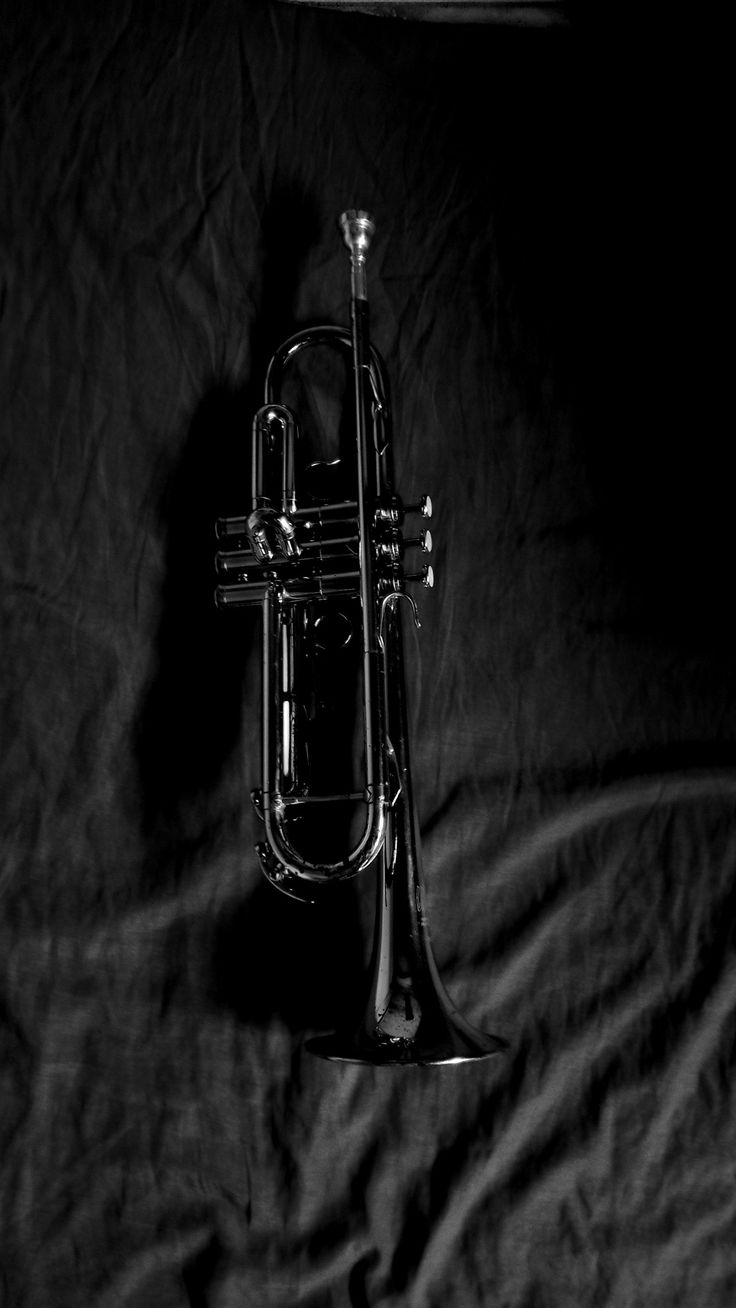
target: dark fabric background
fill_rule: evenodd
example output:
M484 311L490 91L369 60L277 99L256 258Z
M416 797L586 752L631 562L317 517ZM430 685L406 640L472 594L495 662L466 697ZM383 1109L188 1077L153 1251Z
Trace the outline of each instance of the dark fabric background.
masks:
M107 6L12 5L2 27L2 481L0 1300L5 1308L470 1308L722 1308L736 1302L733 935L736 778L729 399L721 311L733 302L724 280L728 159L718 34L685 27L645 32L619 20L545 29L412 23L225 0ZM422 600L423 630L407 642L417 787L435 954L450 993L472 1021L510 1040L507 1057L455 1069L374 1070L324 1063L302 1052L303 1037L350 1011L362 966L371 879L310 914L272 891L258 872L248 791L258 781L258 626L212 607L213 519L247 505L249 425L269 353L298 324L347 318L347 262L335 221L347 204L371 208L379 225L369 268L374 335L390 369L395 403L397 484L406 497L433 493L436 589Z

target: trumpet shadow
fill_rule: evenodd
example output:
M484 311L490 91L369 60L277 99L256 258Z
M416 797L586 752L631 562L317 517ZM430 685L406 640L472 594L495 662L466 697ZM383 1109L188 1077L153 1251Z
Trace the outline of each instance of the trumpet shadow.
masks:
M242 697L253 627L236 614L235 621L224 621L214 606L214 521L231 485L246 486L246 455L240 434L248 396L216 385L201 402L193 419L183 457L163 489L157 508L158 524L165 538L165 570L152 676L135 726L134 751L138 779L140 822L147 848L149 875L160 884L171 864L180 865L209 839L222 818L213 805L213 793L242 733Z
M248 613L219 614L214 605L215 519L247 511L250 498L250 427L253 413L260 403L266 362L274 345L278 321L291 322L294 288L298 283L300 261L314 239L314 208L295 185L287 185L274 194L261 219L260 308L253 323L250 374L243 387L213 380L193 415L179 462L160 488L154 510L157 532L164 540L164 574L151 677L134 726L133 748L141 829L148 848L148 874L158 886L172 864L179 865L222 824L223 814L212 811L212 795L242 734L242 698L256 625Z
M276 1014L292 1032L341 1026L355 1016L355 1003L363 988L365 975L359 905L354 886L344 883L334 887L319 905L300 904L275 890L263 879L235 911L222 917L216 928L210 994L213 1004L233 1011L240 1020L263 1026Z
M263 400L263 377L273 350L294 330L293 299L303 255L314 244L317 227L314 209L294 187L285 187L263 213L259 309L254 325L249 378L241 388L213 381L194 413L179 463L160 488L155 508L156 526L164 542L164 574L150 680L134 726L132 746L136 811L144 846L141 892L154 895L201 874L203 859L244 840L243 807L251 808L233 763L240 749L259 751L259 721L244 722L243 709L250 677L260 677L258 616L251 610L217 611L214 602L215 523L218 517L244 514L250 507L250 435L252 416ZM241 1020L263 1023L277 1013L292 1029L335 1024L344 1016L344 996L353 992L362 967L358 901L353 887L339 885L318 908L294 903L261 880L236 908L222 913L214 926L212 947L203 984L213 1002L234 1011ZM345 737L345 722L336 722L321 744L331 756Z

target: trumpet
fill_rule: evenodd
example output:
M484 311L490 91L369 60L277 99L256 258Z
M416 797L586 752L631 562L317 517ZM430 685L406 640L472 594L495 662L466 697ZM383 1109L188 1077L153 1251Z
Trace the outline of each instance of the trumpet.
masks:
M451 1064L486 1058L508 1048L505 1039L476 1029L459 1014L442 985L432 951L421 876L419 835L411 773L402 625L404 611L420 626L414 587L433 587L433 568L427 561L407 568L407 558L431 553L431 497L406 506L393 486L391 411L386 365L370 340L366 261L376 224L367 212L349 209L339 218L351 270L350 329L331 324L303 329L290 336L272 355L265 377L264 402L253 418L251 507L247 515L217 520L217 607L258 606L262 614L262 781L251 797L265 837L255 846L264 875L280 891L306 903L317 904L335 885L370 869L376 880L376 901L371 962L365 990L353 1022L344 1029L311 1037L305 1047L323 1058L374 1065ZM317 347L341 356L351 395L338 458L307 462L296 414L284 401L295 360ZM350 750L325 760L319 744L345 720L355 724ZM334 775L349 754L349 783ZM405 535L405 523L417 520L417 528Z

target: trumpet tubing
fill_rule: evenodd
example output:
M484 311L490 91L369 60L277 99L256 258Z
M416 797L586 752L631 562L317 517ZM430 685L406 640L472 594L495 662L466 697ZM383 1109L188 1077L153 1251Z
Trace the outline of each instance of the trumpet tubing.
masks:
M414 586L433 586L433 568L420 560L432 552L430 496L406 506L393 487L391 413L385 364L370 341L366 262L376 225L365 211L349 210L339 219L351 269L350 330L331 324L295 332L274 353L265 376L264 402L253 419L250 511L217 521L216 604L223 609L255 605L262 613L262 783L252 798L265 837L255 845L264 875L281 892L310 904L319 901L335 883L370 869L377 883L372 961L364 998L349 1029L310 1038L307 1049L328 1059L383 1065L454 1063L489 1057L507 1047L504 1039L478 1031L460 1016L441 983L433 957L423 901L419 840L412 788L401 618L405 608L420 626ZM347 456L306 464L297 416L283 401L286 373L298 357L314 347L328 347L342 357L351 380L352 422ZM349 694L336 712L333 696L347 668L355 676L362 743L359 767L334 785L335 759L315 768L323 722L345 717Z

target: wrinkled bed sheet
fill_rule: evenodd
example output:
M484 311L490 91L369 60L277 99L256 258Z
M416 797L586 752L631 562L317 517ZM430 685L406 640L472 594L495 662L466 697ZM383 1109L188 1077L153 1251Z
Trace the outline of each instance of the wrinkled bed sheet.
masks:
M2 34L2 625L0 1017L0 1302L8 1308L487 1308L723 1308L736 1302L734 1089L736 776L731 521L722 361L709 292L720 264L717 76L696 104L686 87L700 57L691 32L672 59L621 30L418 24L263 4L12 6ZM250 422L270 351L299 324L347 319L347 267L335 220L346 204L371 208L379 226L369 266L373 329L395 392L397 484L407 497L433 493L436 589L422 598L422 631L407 638L415 770L434 949L446 985L465 1015L511 1043L506 1056L466 1067L381 1070L321 1062L303 1051L303 1037L349 1014L359 992L371 898L369 879L312 913L273 892L258 872L249 789L258 783L259 661L256 619L213 610L213 519L246 507Z

